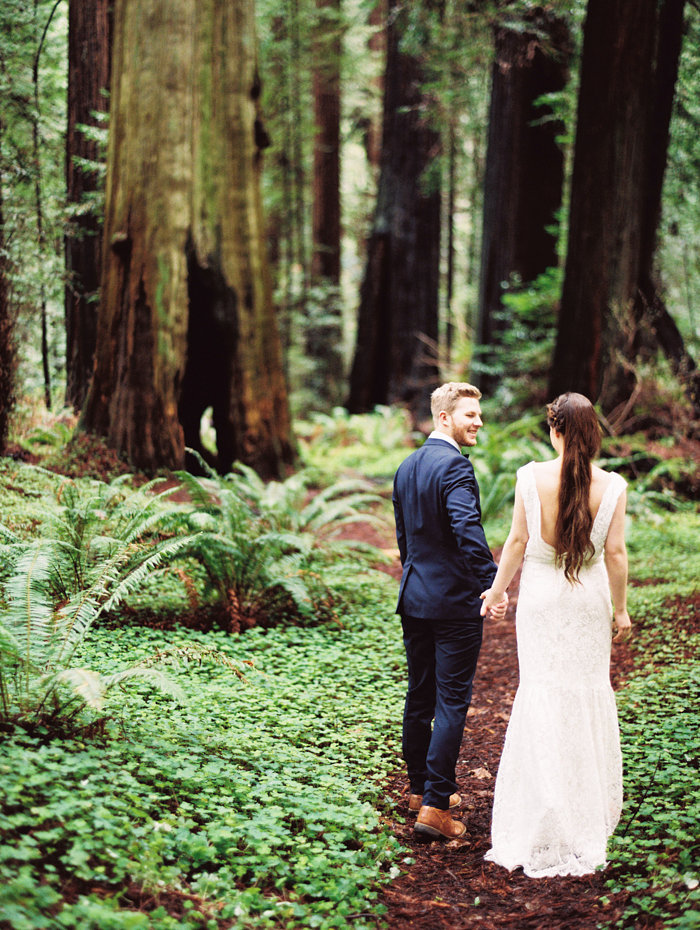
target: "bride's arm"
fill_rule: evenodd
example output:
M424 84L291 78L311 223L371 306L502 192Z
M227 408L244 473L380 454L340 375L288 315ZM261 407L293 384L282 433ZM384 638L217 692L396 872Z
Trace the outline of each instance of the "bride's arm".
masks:
M491 588L481 595L483 602L480 615L485 616L489 609L502 602L506 594L506 590L522 561L529 536L526 519L524 503L519 489L516 485L515 501L511 527L509 534L503 548L498 570Z
M624 535L624 531L626 500L626 492L622 492L618 501L609 529L605 545L604 555L614 612L614 616L617 633L614 641L619 641L628 635L631 628L631 622L627 610L626 595L628 571L628 563Z

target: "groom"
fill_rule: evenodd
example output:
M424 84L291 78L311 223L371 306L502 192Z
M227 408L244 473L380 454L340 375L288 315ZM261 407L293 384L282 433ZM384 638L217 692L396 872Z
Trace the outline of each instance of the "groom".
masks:
M455 770L482 639L481 594L491 586L496 570L481 524L479 492L472 464L459 447L476 445L478 429L482 426L479 390L470 384L449 382L434 390L430 400L435 429L422 447L402 462L395 476L393 498L397 539L403 569L397 609L401 617L408 670L408 683L403 722L403 753L410 783L409 810L418 811L414 832L433 838L461 836L467 828L448 813L462 802L456 791ZM506 614L506 597L491 610L491 616L500 619Z

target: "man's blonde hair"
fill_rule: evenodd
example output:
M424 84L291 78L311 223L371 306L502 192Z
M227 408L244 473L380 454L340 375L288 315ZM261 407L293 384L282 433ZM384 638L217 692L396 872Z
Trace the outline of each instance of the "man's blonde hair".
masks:
M451 415L461 398L466 397L480 399L482 395L478 388L466 382L447 382L434 390L431 396L431 412L436 425L438 421L438 415L442 410Z

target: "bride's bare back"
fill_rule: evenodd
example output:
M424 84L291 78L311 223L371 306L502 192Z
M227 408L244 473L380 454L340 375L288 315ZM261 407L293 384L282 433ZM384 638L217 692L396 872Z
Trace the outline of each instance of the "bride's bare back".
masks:
M558 500L561 466L561 457L554 460L534 464L534 470L535 482L539 499L541 504L541 537L550 547L555 545L555 529L558 512ZM592 478L589 499L589 508L592 518L596 516L606 487L610 480L610 474L592 464Z

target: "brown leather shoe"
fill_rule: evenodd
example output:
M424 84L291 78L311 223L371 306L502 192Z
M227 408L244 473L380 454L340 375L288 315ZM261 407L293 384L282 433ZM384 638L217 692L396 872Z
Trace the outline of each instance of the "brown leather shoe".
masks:
M466 827L463 823L452 818L448 811L424 805L420 810L414 828L414 832L427 836L433 839L441 837L448 839L452 839L462 836L466 831Z
M422 795L416 794L410 794L409 799L408 808L410 812L417 813L422 806ZM457 793L455 793L450 796L449 803L449 810L460 806L462 801L461 796Z

